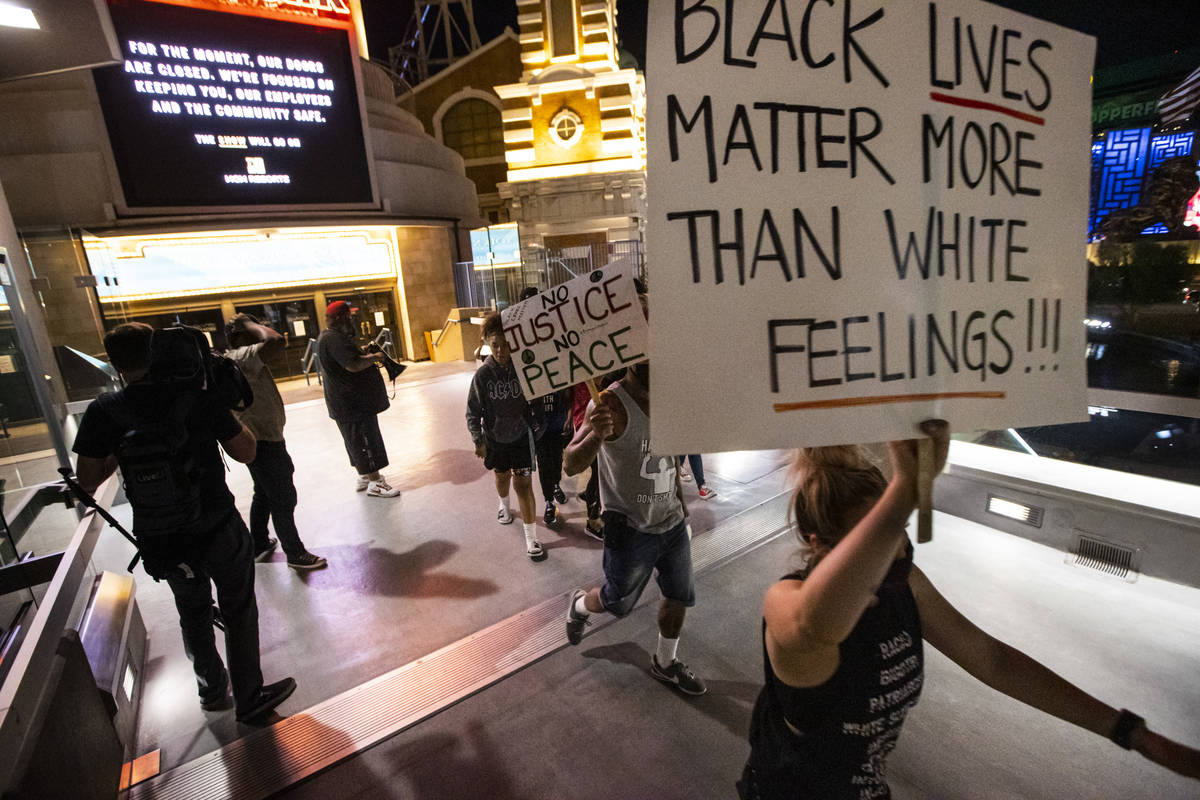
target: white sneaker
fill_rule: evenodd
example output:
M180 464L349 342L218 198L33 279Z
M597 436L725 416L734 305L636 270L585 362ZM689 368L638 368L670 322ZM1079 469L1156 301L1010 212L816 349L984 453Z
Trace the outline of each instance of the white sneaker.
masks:
M507 525L513 521L513 517L510 511L505 508L499 508L497 514L497 521L501 524Z
M368 496L379 497L394 497L400 495L400 490L391 486L382 477L377 481L371 481L366 491Z
M681 466L679 469L679 474L681 481L686 482L691 482L693 478L690 472L685 468Z
M357 492L361 492L366 490L370 482L367 476L359 475L357 479L355 490Z

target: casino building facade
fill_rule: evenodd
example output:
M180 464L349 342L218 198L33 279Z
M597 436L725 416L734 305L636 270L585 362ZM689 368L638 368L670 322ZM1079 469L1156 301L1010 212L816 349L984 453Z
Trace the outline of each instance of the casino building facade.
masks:
M0 84L0 178L31 265L30 285L40 299L28 313L42 317L50 346L97 355L104 330L125 320L194 324L223 346L223 322L240 311L254 313L289 338L286 355L273 365L277 377L300 374L302 357L323 324L323 308L332 300L345 298L360 309L364 337L388 328L398 357L427 358L424 331L439 329L456 301L451 265L469 258L469 230L481 225L475 191L460 155L428 135L416 117L398 107L390 75L361 56L351 6L343 3L159 2L139 0L110 7L125 64Z

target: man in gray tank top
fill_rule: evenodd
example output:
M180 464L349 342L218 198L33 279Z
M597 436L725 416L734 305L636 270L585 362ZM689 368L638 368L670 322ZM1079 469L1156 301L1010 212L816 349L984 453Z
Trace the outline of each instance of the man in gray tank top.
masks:
M663 597L658 615L659 634L657 649L651 660L651 675L689 695L703 695L708 689L675 654L687 609L695 604L689 532L681 493L676 459L671 455L657 455L650 452L649 424L649 365L646 361L627 370L625 376L601 395L601 403L590 403L584 421L565 452L565 469L568 475L579 474L597 459L605 530L603 562L605 580L602 586L574 592L568 609L566 628L569 642L578 644L592 614L609 613L621 618L632 610L654 572Z

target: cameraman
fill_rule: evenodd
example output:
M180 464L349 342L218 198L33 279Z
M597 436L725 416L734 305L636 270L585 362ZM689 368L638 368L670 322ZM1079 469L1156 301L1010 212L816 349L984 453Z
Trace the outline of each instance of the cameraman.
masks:
M251 538L224 480L225 469L217 445L241 464L255 460L256 438L223 406L202 395L186 404L187 414L182 420L187 439L179 447L190 461L198 486L200 517L196 522L162 536L144 537L139 533L139 505L133 502L134 528L146 572L156 580L166 579L176 601L185 651L193 664L202 706L206 711L223 708L231 680L238 722L259 721L294 692L297 683L290 677L264 686L261 671ZM167 409L180 408L181 389L150 380L152 328L142 323L126 323L107 333L103 345L126 386L110 400L95 399L84 413L75 442L78 482L91 493L117 468L117 453L131 428L126 421L164 422ZM216 585L219 611L224 622L228 673L217 651L213 629L212 582Z

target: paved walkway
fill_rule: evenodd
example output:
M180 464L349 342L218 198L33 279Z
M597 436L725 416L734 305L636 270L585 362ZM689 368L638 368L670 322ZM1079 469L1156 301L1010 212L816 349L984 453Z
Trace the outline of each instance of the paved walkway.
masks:
M306 399L302 380L283 387L291 400L285 433L296 468L299 529L308 549L330 559L329 569L299 575L286 566L282 553L256 569L264 676L269 681L288 674L297 676L300 688L282 708L285 713L306 708L446 645L570 588L595 583L600 576L601 544L583 534L584 508L569 480L562 524L552 532L540 521L540 489L538 529L549 559L536 565L525 556L520 524L497 525L494 480L475 456L465 423L465 404L472 364L416 364L402 376L393 406L379 418L392 463L384 472L403 493L399 499L372 498L354 491L355 478L338 433L319 398ZM206 714L198 707L190 665L183 654L170 590L137 570L138 598L151 640L137 751L161 750L164 769L191 759L240 736L230 713ZM726 517L779 493L785 458L779 453L740 453L706 458L709 482L720 494L712 501L699 501L693 484L685 489L698 535ZM231 461L228 482L246 516L252 491L247 469ZM126 564L128 546L115 533L103 540L111 564Z
M340 439L315 389L293 382L283 388L289 400L287 437L297 468L300 532L311 550L331 559L330 569L299 576L277 560L256 567L264 671L268 680L292 673L300 689L279 711L292 715L600 576L601 545L582 535L583 508L570 489L561 530L540 529L549 559L537 565L525 558L519 526L496 525L493 480L473 454L462 415L472 364L421 364L408 370L381 424L394 465L385 471L404 495L388 501L357 494ZM701 576L680 651L712 689L703 699L685 699L649 678L646 666L655 641L654 603L533 665L287 793L293 797L500 798L728 798L745 757L750 707L761 683L759 611L765 586L788 569L796 547L786 534ZM1061 553L939 513L934 543L918 549L918 560L946 595L981 626L1042 659L1106 701L1142 712L1158 730L1193 744L1200 743L1200 591L1144 578L1132 585L1067 565ZM927 687L891 764L896 798L1198 797L1200 785L1177 779L1101 739L1045 717L985 688L929 649ZM205 714L198 707L169 592L138 571L139 600L151 637L138 752L160 748L165 770L243 736L229 712ZM771 452L721 454L704 460L718 498L706 503L685 487L698 536L708 536L723 519L776 495L784 486L784 456ZM245 468L232 463L229 481L245 514L251 487ZM125 563L125 544L112 533L97 560Z

